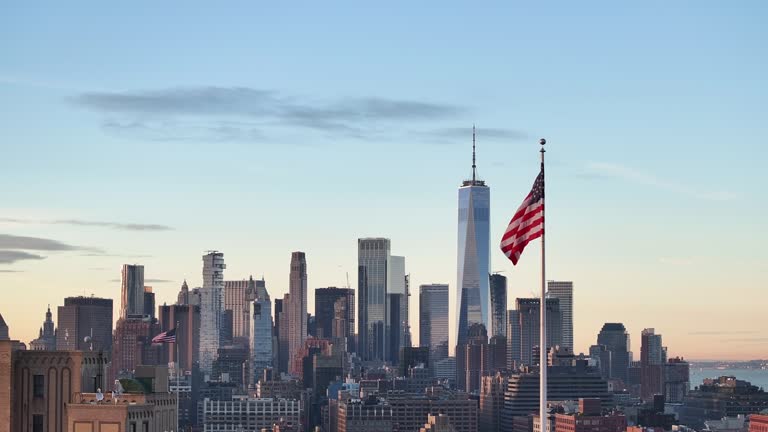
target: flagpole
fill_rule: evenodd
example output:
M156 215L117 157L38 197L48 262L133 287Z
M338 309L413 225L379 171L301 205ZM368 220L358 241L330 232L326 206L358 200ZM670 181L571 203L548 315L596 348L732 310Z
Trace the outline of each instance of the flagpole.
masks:
M546 339L546 279L545 240L545 195L542 191L542 201L541 256L541 286L540 309L540 330L539 353L540 383L540 400L539 406L540 428L540 432L547 432L548 427L547 408L547 372L548 356ZM541 167L542 177L544 177L544 161L546 140L542 138L540 141ZM545 182L542 188L545 188Z

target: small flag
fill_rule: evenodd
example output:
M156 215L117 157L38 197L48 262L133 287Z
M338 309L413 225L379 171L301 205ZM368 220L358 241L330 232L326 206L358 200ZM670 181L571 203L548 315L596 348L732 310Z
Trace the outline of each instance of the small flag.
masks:
M172 329L159 334L152 339L152 344L172 343L176 343L176 328Z
M542 162L541 170L534 183L532 189L516 212L509 224L502 238L500 246L503 253L516 265L524 249L529 242L542 236L544 232L544 167Z

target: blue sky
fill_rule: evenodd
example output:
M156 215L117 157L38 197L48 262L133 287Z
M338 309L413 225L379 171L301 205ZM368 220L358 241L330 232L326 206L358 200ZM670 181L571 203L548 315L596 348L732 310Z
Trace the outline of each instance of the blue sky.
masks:
M576 349L586 350L603 321L625 321L634 337L645 327L657 327L673 354L694 357L768 357L765 335L756 331L767 296L766 209L768 114L767 6L762 2L658 2L637 4L555 2L545 7L490 2L474 5L456 2L389 3L385 6L307 2L290 5L182 3L2 5L0 13L0 233L0 287L4 292L2 313L16 338L31 340L44 315L43 303L61 304L63 296L86 293L118 298L120 264L142 262L160 300L171 302L183 277L199 285L202 252L210 248L224 251L230 279L264 274L274 298L286 292L291 250L307 251L310 287L344 284L346 271L356 281L355 239L364 236L390 236L394 253L404 255L415 285L442 281L456 287L456 188L470 172L471 124L478 125L479 173L492 187L492 238L498 238L535 177L538 137L548 138L548 276L576 282ZM516 269L494 247L491 266L510 277L510 300L537 290L538 246L531 246ZM69 250L22 249L9 243L19 236L57 240ZM130 229L114 225L84 225L73 220L162 225L172 229Z

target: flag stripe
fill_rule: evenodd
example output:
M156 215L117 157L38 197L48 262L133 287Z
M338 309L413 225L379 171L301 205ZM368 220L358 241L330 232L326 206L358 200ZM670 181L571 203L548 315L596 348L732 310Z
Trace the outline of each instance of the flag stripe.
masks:
M500 242L500 247L503 253L516 265L524 249L530 241L543 236L544 232L544 167L542 162L541 170L535 181L531 190L512 218Z

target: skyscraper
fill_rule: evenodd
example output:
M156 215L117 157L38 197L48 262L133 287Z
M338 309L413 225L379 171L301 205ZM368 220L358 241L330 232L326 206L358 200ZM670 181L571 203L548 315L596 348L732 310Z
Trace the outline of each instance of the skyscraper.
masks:
M664 348L662 345L662 335L656 334L654 328L645 328L641 334L641 396L643 400L648 401L652 400L655 394L663 394L664 379L663 375L664 363L666 363L666 357Z
M224 279L223 272L226 267L223 254L217 251L210 251L203 256L203 287L199 289L200 303L200 339L199 346L200 352L199 356L200 368L203 373L210 374L220 346L220 337L224 295L223 296Z
M432 361L437 361L448 356L449 320L449 288L447 284L420 285L419 302L419 342L421 347L428 347L430 350L430 357Z
M252 303L255 299L255 294L257 286L264 287L264 280L254 280L252 276L248 280L228 281L224 281L224 309L233 311L233 338L244 338L248 339L250 336L250 321L251 313L250 308Z
M507 278L501 274L495 273L490 276L491 317L491 337L496 336L507 336Z
M388 353L388 339L386 334L387 320L387 296L390 254L390 240L385 238L360 238L358 242L358 292L359 296L358 319L358 352L363 360L374 360L385 361Z
M121 301L120 318L126 318L130 316L142 316L144 313L144 265L133 265L125 264L122 266L121 279Z
M54 325L52 318L52 314L49 305L45 316L45 320L40 330L38 338L30 342L30 350L41 350L48 351L56 349L56 339Z
M352 325L354 322L354 309L352 308L354 304L354 290L346 288L329 287L327 288L319 288L315 289L315 314L317 326L317 337L322 338L330 339L333 331L334 307L337 300L344 299L351 309L347 311L349 316L348 320Z
M409 292L408 279L405 269L405 257L391 255L388 266L389 270L387 294L390 301L388 306L390 337L390 360L396 363L399 357L399 352L409 341L410 324L409 321Z
M151 320L155 320L156 316L155 309L155 295L151 286L143 286L143 313L145 317L149 317Z
M264 369L273 367L273 345L272 340L273 324L271 312L272 308L272 303L264 283L255 287L252 317L251 321L253 328L249 333L250 337L250 361L251 367L250 380L255 384L262 375Z
M289 365L293 364L298 351L302 348L307 337L307 268L305 252L293 252L290 265L289 298L287 302L288 320L288 351Z
M488 370L490 354L488 347L488 339L487 332L484 325L475 322L469 329L465 343L457 346L456 351L457 378L457 388L469 393L476 392L480 389L481 378Z
M112 299L92 297L67 297L63 306L58 306L56 342L57 350L79 350L86 351L90 350L92 344L94 351L104 350L108 353L112 349L113 303ZM90 342L85 341L85 336L91 336Z
M508 311L507 344L507 369L511 371L516 369L520 366L521 360L521 349L520 338L521 334L520 323L520 318L519 311L515 309Z
M548 281L547 297L552 298L557 298L560 302L560 309L562 316L562 346L573 349L573 282L569 281Z
M622 380L625 384L629 385L628 376L629 362L630 338L626 329L622 323L605 323L598 335L597 342L598 345L604 345L610 353L610 378Z
M279 372L288 372L288 330L287 307L290 298L290 294L286 293L282 299L276 299L274 306L275 321L274 326L274 336L277 341L277 349L275 354L276 360L275 362Z
M539 347L540 335L539 315L540 311L540 299L536 298L518 298L516 301L519 323L520 335L516 339L512 334L513 343L519 343L520 349L520 355L519 362L526 365L532 366L536 364L534 353L534 347ZM546 353L549 347L561 344L562 336L561 316L559 306L559 299L546 299L547 336L546 334L547 345L544 349L538 351Z
M457 300L458 300L456 345L464 344L469 326L475 323L482 323L486 329L491 328L490 313L489 275L490 271L490 247L489 238L490 190L484 181L478 179L476 171L474 129L473 130L472 178L463 182L458 191L458 244L457 267Z
M199 364L200 316L200 306L184 304L182 305L163 305L159 307L159 321L162 331L167 331L176 328L176 344L163 344L161 357L162 363L179 362L182 371L191 371Z

